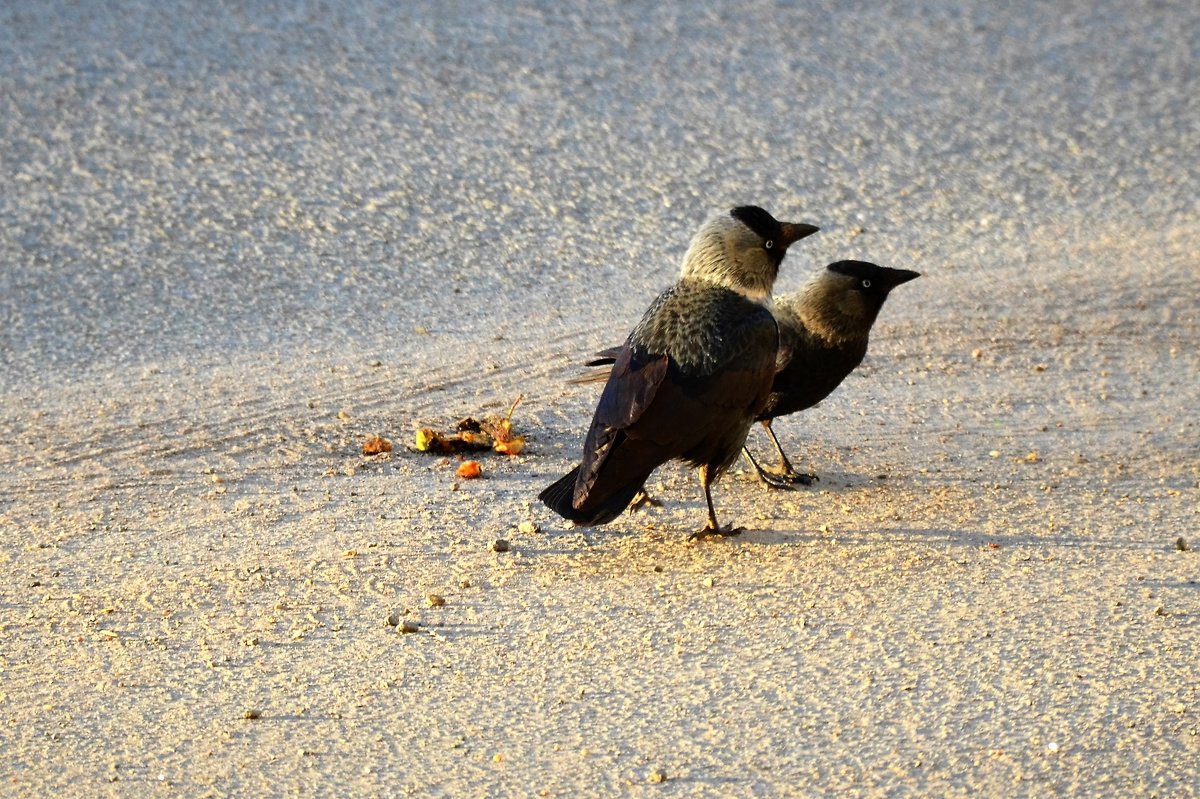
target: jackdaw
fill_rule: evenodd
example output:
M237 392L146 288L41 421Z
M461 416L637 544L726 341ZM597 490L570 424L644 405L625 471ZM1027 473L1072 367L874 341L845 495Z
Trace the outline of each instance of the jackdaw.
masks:
M718 525L709 487L738 457L752 423L760 417L770 395L779 347L778 327L768 307L777 272L789 245L819 230L814 225L781 223L760 207L741 206L711 218L692 239L676 284L660 294L617 352L584 443L582 463L540 493L538 498L557 513L583 527L604 524L621 515L655 468L676 457L697 468L707 507L707 524L688 538L741 533L741 528Z
M756 418L767 432L779 455L779 466L773 469L765 469L756 462L747 447L746 454L761 479L770 486L785 487L796 483L811 484L816 475L795 473L772 428L773 419L812 407L832 393L861 362L867 350L872 325L893 288L920 276L919 272L884 267L862 261L846 260L830 264L796 292L777 298L772 308L781 334L776 374L767 403Z

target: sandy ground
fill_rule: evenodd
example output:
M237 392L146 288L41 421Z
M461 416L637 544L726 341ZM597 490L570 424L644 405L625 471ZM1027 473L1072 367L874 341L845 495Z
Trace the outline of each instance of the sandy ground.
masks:
M18 796L1196 796L1200 779L1200 556L1175 541L1200 548L1200 7L1182 2L840 5L739 2L697 12L663 4L163 4L132 0L116 4L4 3L0 19L0 794ZM694 476L671 464L650 485L666 503L587 533L567 527L533 498L575 460L597 391L564 383L587 353L620 340L675 272L690 233L709 212L748 201L824 228L788 255L779 288L789 290L825 261L854 256L925 273L892 296L864 366L823 406L776 424L784 442L821 483L795 492L766 492L738 470L715 491L721 517L750 528L740 539L687 543L704 509ZM530 444L520 457L485 456L482 481L455 480L453 463L406 450L415 428L503 410L523 393L513 420ZM391 455L362 456L362 441L378 433L398 444Z

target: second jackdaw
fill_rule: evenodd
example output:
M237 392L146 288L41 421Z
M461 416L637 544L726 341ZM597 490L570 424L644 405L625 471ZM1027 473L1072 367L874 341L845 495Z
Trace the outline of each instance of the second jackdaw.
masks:
M746 454L761 479L773 487L787 487L796 483L811 484L816 475L796 473L771 427L775 418L810 408L831 394L862 361L867 351L870 331L892 288L921 276L919 272L885 267L862 261L846 260L830 264L796 292L776 298L773 310L780 330L780 344L776 374L767 403L757 417L771 439L779 456L779 464L774 470L761 467L746 448Z

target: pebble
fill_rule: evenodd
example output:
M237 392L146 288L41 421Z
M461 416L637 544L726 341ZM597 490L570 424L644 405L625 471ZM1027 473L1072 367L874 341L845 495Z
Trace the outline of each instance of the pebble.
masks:
M1184 537L1181 536L1176 539L1175 544L1175 548L1179 551L1188 551L1190 548L1187 542Z
M242 713L242 718L246 720L255 720L260 719L262 715L262 711L258 709L247 709Z
M396 628L399 633L405 634L418 632L420 628L419 622L409 619L404 619Z
M649 772L648 778L649 782L657 784L665 782L667 778L665 773L661 771L656 770Z
M492 542L491 547L492 551L499 552L508 552L510 549L510 544L508 540L504 539L497 539Z
M441 595L434 593L427 593L425 599L428 606L432 608L442 607L446 604L446 600Z
M521 534L529 535L538 533L540 531L540 527L534 522L526 520L519 523L518 530Z

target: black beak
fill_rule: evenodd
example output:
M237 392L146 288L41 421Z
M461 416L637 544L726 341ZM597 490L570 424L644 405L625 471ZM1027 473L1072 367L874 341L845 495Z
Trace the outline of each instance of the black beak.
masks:
M892 286L894 287L912 280L921 276L921 273L912 270L894 269L889 270Z
M781 239L781 244L784 249L797 241L818 232L820 228L816 226L803 223L781 223L782 230Z

